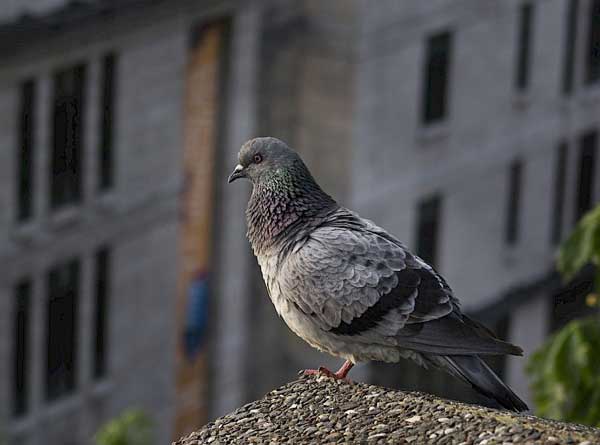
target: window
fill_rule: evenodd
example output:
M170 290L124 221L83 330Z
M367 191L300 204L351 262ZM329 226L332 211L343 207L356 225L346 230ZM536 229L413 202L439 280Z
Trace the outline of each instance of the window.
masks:
M79 262L74 259L51 270L48 275L47 330L47 349L46 386L46 398L51 401L70 393L76 388L77 328L77 307L79 288Z
M57 72L54 77L53 120L52 142L50 202L52 209L79 202L81 198L83 141L85 68L82 64L72 68Z
M17 417L26 414L28 409L29 383L28 375L29 359L29 328L30 316L31 284L30 280L24 280L15 287L14 296L13 329L14 340L12 353L13 373L13 415Z
M530 56L532 44L532 31L533 5L530 3L525 3L520 7L519 20L519 34L517 56L517 67L515 81L515 85L518 90L522 91L526 89L529 83L530 71Z
M569 0L568 5L568 10L566 20L566 27L564 49L564 60L562 80L562 90L563 94L567 95L571 93L573 89L574 74L577 37L577 25L579 5L579 0Z
M523 166L521 160L515 160L510 164L509 173L509 188L507 204L507 213L505 237L506 243L513 246L518 240L519 235L518 231L518 227L520 216L520 208Z
M586 83L590 84L600 80L600 0L593 0L591 4L589 27L588 42L586 65Z
M93 352L94 350L93 363L93 375L95 379L99 379L105 376L106 372L106 361L107 349L106 345L107 339L107 328L108 302L110 286L110 254L108 248L101 248L96 252L95 277L95 300L94 323Z
M561 328L574 319L597 315L597 310L593 307L588 305L586 301L588 296L594 289L594 281L595 267L591 265L586 267L574 278L557 292L551 295L551 308L549 324L549 331L552 333Z
M417 247L417 254L424 260L434 267L437 263L438 243L439 232L441 199L437 194L421 201L418 205Z
M580 140L578 174L578 182L576 192L575 223L591 208L593 201L593 194L597 137L597 131L589 131L581 136Z
M100 127L101 131L98 166L99 188L102 192L113 187L114 180L113 166L114 160L113 148L114 144L115 101L116 56L112 53L105 56L103 60L101 91Z
M33 80L27 80L21 84L20 95L19 127L18 132L18 148L17 161L18 165L17 178L17 221L23 222L31 218L32 214L33 200L33 154L35 123L34 113L35 99L35 84Z
M422 111L422 119L425 124L433 123L442 119L446 116L448 105L448 88L450 67L451 49L451 32L445 32L428 37L424 70L424 81Z
M552 244L555 245L561 241L563 228L563 222L564 206L566 186L567 156L568 147L566 142L563 142L558 145L555 163L554 182L554 200L552 220L551 239Z

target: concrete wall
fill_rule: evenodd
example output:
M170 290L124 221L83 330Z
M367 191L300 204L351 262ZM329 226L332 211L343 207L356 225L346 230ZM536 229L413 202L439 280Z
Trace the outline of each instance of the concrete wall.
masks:
M109 38L78 46L72 42L56 52L39 49L36 57L11 64L0 71L0 107L5 117L0 125L1 161L0 170L0 219L0 257L6 266L0 275L0 305L2 337L0 343L1 423L16 443L80 444L90 442L91 436L102 422L116 416L124 409L137 406L156 419L156 444L171 441L174 400L175 300L178 257L178 201L183 171L180 164L183 130L183 71L186 54L186 29L167 17L162 21L114 34ZM84 168L85 188L83 205L52 213L48 209L48 185L49 120L52 71L83 60L88 68ZM73 395L50 404L43 400L43 370L45 365L46 273L53 265L72 255L81 258L83 271L78 339L79 349L79 385ZM12 365L12 286L23 275L35 279L31 341L31 412L24 418L14 422L8 415ZM38 92L35 155L35 218L25 226L15 224L15 162L18 86L21 79L35 76ZM100 58L108 50L117 52L118 60L115 142L115 188L101 197L96 192L96 148L99 140L98 117ZM90 349L93 306L93 252L99 244L108 244L113 250L112 288L110 296L108 377L99 383L91 380Z
M69 2L66 0L2 0L0 3L0 23L14 19L23 14L37 14L49 12L64 5ZM96 1L94 0L86 0L89 1Z

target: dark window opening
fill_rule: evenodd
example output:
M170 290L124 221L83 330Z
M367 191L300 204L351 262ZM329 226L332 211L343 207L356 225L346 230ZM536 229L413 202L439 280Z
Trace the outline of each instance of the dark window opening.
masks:
M80 269L78 260L72 260L67 263L59 266L51 270L48 275L48 291L47 314L48 318L47 331L47 337L46 396L47 400L51 401L73 392L76 386L77 338L77 313Z
M96 253L95 276L95 300L94 323L93 352L94 350L93 375L95 379L100 379L106 375L107 365L107 322L109 298L110 286L110 254L108 248L101 248Z
M594 179L597 141L597 131L589 131L581 136L579 143L580 145L579 149L578 182L576 192L575 222L577 222L585 213L591 209L593 202Z
M100 140L98 169L99 183L99 189L103 191L111 189L114 184L114 144L115 106L116 82L117 59L115 55L111 53L104 57L102 67L100 124L101 134Z
M23 222L31 218L33 211L33 186L34 188L33 172L35 120L35 84L33 80L29 80L22 83L21 88L18 142L18 150L17 161L18 165L17 186L17 221Z
M600 0L593 0L591 5L589 26L588 43L586 63L586 83L590 84L600 80Z
M28 409L29 383L28 373L29 369L29 336L31 293L32 286L30 280L24 280L15 287L13 320L13 356L12 360L13 366L13 413L16 418L27 413Z
M564 60L562 80L562 90L563 94L567 95L571 93L573 89L577 38L577 25L579 5L579 0L569 0L568 9L566 20L566 28L564 48Z
M597 315L597 309L587 304L587 298L589 293L593 291L593 286L595 271L594 265L587 265L573 280L551 296L551 308L549 328L551 333L560 329L572 320L594 315Z
M428 37L424 70L424 81L422 111L422 119L425 125L442 119L446 116L448 108L448 89L450 68L452 36L450 32L445 32Z
M515 82L516 88L521 91L526 89L529 83L532 41L533 5L530 3L525 3L520 7L519 20L519 33L517 59L517 68Z
M440 226L441 198L437 194L421 201L418 205L417 245L417 254L424 260L432 266L436 266L438 258L438 241Z
M519 160L515 160L510 164L509 173L509 187L508 191L505 239L507 244L512 245L517 244L519 237L519 230L520 208L523 168L523 163Z
M53 121L52 141L50 203L52 209L79 202L82 194L83 140L85 68L82 64L72 68L57 72L54 77Z
M558 147L555 164L554 181L554 196L552 220L551 239L552 244L555 245L561 241L563 229L564 210L566 187L567 155L568 147L566 142L561 142Z

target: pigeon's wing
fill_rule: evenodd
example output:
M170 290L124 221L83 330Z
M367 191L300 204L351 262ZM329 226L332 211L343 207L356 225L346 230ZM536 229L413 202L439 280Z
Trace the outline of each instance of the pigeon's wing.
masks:
M324 225L313 231L308 239L289 255L282 271L284 294L296 307L310 317L322 329L333 335L347 336L358 342L374 342L422 351L437 353L519 353L515 350L509 350L486 329L461 314L451 290L441 276L421 259L411 253L399 242L371 223Z
M453 311L453 305L451 291L426 264L403 247L376 233L355 228L324 226L312 232L308 241L299 249L291 254L286 263L286 295L304 312L311 315L321 328L340 335L357 335L371 330L385 336L394 336L407 324L426 321L442 317Z

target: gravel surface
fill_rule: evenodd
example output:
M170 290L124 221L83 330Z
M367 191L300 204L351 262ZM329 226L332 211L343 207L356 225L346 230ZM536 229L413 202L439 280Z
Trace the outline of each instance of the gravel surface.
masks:
M174 445L219 444L275 444L288 443L333 444L352 443L433 444L476 444L481 445L542 444L546 445L563 444L589 445L600 444L600 430L573 424L564 423L440 399L429 394L396 391L364 384L343 382L319 376L306 376L269 393L262 399L249 404L207 425L203 429L177 441Z

